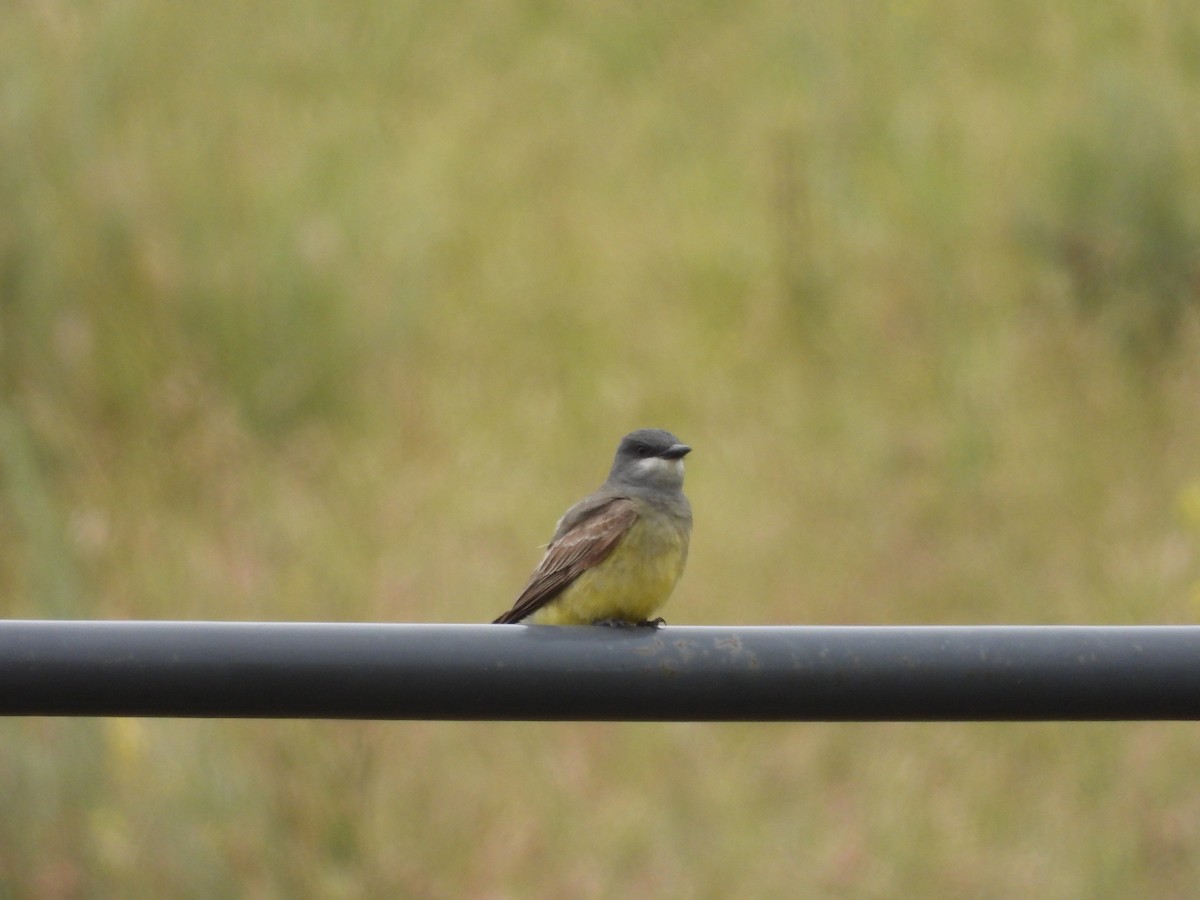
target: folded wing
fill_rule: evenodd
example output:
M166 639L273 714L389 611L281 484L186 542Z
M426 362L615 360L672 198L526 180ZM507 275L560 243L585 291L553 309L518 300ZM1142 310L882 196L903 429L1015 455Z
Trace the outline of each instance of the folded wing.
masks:
M614 498L598 505L551 542L545 555L511 609L495 620L495 624L515 623L531 615L556 597L583 573L606 558L638 518L632 501L626 498Z

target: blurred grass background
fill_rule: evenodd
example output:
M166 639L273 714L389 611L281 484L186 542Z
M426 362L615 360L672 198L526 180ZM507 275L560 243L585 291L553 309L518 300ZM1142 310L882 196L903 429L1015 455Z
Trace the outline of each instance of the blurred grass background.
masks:
M667 426L695 446L687 485L697 516L690 568L665 615L673 623L1183 623L1200 611L1200 156L1200 14L1184 3L832 4L257 3L39 2L6 3L0 67L0 615L27 617L486 621L508 606L562 509L600 482L619 435L639 425ZM22 720L0 723L0 897L735 896L1185 897L1200 883L1199 738L1193 725L658 725Z

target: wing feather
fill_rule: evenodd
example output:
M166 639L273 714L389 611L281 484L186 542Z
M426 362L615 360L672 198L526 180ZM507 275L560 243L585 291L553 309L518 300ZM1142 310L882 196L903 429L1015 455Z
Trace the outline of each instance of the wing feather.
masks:
M527 584L515 600L512 608L495 620L494 624L505 624L518 622L530 616L560 594L585 571L603 561L637 519L637 512L631 499L618 497L599 504L554 539Z

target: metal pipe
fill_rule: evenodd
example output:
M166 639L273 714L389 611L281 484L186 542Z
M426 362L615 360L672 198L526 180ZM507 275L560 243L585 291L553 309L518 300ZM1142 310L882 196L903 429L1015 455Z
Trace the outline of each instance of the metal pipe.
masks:
M777 627L681 627L641 628L457 625L122 621L0 621L0 715L251 717L354 719L777 721L1200 720L1200 626Z

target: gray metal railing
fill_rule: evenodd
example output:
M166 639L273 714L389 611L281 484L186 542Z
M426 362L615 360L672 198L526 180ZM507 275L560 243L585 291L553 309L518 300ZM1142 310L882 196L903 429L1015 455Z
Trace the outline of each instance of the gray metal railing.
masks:
M1200 719L1200 626L775 627L675 626L639 628L454 625L136 621L1 621L0 626L0 715L251 717L354 719L781 721L1149 720Z

